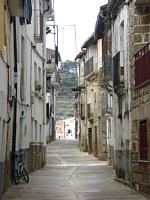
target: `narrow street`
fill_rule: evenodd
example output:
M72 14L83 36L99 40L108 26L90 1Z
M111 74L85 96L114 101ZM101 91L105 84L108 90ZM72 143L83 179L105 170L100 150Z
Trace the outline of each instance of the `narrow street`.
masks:
M92 156L87 153L80 152L77 147L78 141L70 141L58 140L47 146L47 166L43 169L32 174L30 174L30 181L27 185L22 182L18 185L13 185L4 196L3 200L68 200L111 200L122 199L133 200L131 199L139 200L143 200L148 199L132 189L121 184L113 180L114 175L112 167L107 165L107 162L100 161L96 158Z

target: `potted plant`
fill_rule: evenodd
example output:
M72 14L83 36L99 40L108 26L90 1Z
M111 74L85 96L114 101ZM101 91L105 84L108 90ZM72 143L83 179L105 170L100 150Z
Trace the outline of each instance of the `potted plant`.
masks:
M41 85L37 82L39 81L35 80L35 90L41 91Z

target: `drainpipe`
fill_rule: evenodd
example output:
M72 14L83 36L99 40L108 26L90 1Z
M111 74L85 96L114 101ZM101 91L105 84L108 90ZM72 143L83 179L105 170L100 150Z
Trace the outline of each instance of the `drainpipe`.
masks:
M80 90L78 93L78 124L79 138L79 146L81 149L81 121L80 114L81 116L80 103ZM80 63L78 63L79 76L78 83L79 88L80 86Z
M12 160L11 173L12 178L14 174L15 164L15 160L16 144L16 139L17 123L17 74L18 70L17 69L17 47L16 32L16 17L13 17L13 23L14 39L14 86L15 90L14 105L14 109L13 124L13 128L12 143Z
M132 137L131 133L132 135L131 130L131 120L130 107L131 97L130 88L131 90L130 85L130 61L128 58L127 67L127 81L128 89L127 87L128 99L128 104L129 108L128 106L129 114L129 168L130 178L129 182L130 180L130 185L133 186L133 181L132 166ZM129 16L129 8L130 4L132 1L133 0L129 0L126 5L126 8L127 16ZM127 53L129 59L129 44L127 47ZM127 20L128 30L130 25L129 23L129 20Z
M47 164L46 163L46 73L45 69L46 53L46 32L45 34L46 26L46 17L47 16L43 15L43 37L44 35L43 40L43 85L42 83L43 87L43 91L42 89L44 99L43 100L43 130L44 134L43 132L44 137L43 142L43 147L45 147L45 149L43 151L43 165Z

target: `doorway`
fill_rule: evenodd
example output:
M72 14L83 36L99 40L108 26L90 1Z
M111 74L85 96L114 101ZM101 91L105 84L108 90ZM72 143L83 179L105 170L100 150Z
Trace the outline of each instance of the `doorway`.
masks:
M88 137L89 149L88 148L89 153L92 153L92 128L88 128Z

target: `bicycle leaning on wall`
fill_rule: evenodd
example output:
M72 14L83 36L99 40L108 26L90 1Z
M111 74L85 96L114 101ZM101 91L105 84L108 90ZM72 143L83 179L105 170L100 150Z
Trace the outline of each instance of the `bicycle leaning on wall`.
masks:
M22 154L24 153L19 153L15 155L16 166L14 170L13 180L16 185L19 184L19 181L22 177L22 180L26 182L27 183L29 182L29 178L28 173L24 166L24 163L22 159Z

